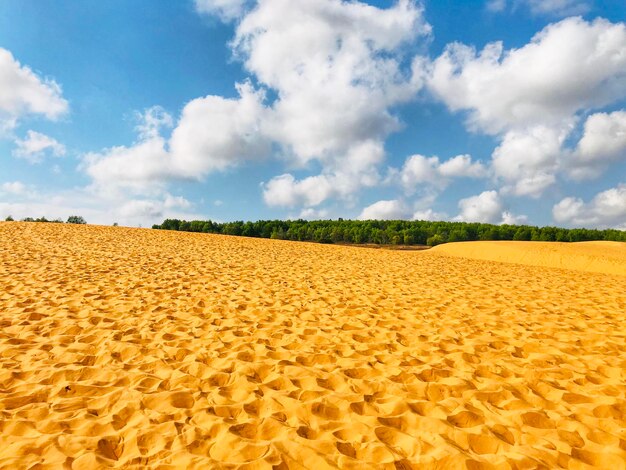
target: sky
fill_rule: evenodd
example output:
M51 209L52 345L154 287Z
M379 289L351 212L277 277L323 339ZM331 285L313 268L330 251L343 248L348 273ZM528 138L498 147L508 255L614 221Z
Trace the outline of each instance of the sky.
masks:
M0 218L83 216L89 223L149 226L166 218L233 220L286 219L420 219L626 229L626 0L408 0L388 1L294 0L81 0L1 0L0 5Z

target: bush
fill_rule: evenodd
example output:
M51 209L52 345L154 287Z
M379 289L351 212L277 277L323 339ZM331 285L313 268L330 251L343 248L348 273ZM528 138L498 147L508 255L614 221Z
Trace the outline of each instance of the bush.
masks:
M11 215L10 215L6 217L5 221L10 222L10 221L14 221L14 220Z
M75 216L73 215L68 217L67 222L69 224L85 224L87 223L83 217L81 216Z

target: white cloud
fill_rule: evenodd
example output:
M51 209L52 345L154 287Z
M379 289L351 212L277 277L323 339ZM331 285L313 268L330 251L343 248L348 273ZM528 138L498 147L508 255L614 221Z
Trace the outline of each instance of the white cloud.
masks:
M264 158L270 151L270 144L257 129L264 113L263 93L254 91L248 83L236 85L241 97L234 99L227 99L217 96L209 96L192 100L184 108L170 139L164 137L161 132L173 124L173 118L158 106L145 111L137 128L139 140L130 147L122 146L109 148L100 153L93 152L84 156L82 168L92 177L96 185L102 188L130 188L139 192L149 192L156 188L162 188L170 179L200 179L212 172L225 170L247 160Z
M402 185L408 193L414 192L416 184L426 184L438 186L442 184L438 170L440 163L438 157L426 157L422 155L414 155L407 158L399 174Z
M402 201L396 200L383 200L376 202L371 205L364 208L358 218L361 220L396 220L407 219L410 215L410 211Z
M274 154L287 162L288 167L303 167L315 160L321 167L321 174L297 180L288 172L262 184L267 205L289 207L313 207L334 196L350 201L361 187L372 187L380 181L378 166L385 158L384 139L401 125L391 111L392 106L412 100L423 84L424 59L407 60L405 46L430 36L430 26L424 21L421 6L412 0L400 0L391 8L381 9L363 3L334 0L264 0L250 10L246 1L196 0L196 9L202 13L216 14L227 20L241 17L231 47L260 86L256 89L248 82L237 85L240 97L229 99L214 95L192 100L185 107L169 138L162 134L163 123L172 124L164 113L145 113L137 142L131 146L115 147L86 155L82 167L100 188L129 188L136 192L162 191L168 181L175 178L196 179ZM274 102L266 103L265 96L269 89Z
M196 9L199 13L216 15L224 21L228 22L241 17L245 9L249 5L249 0L194 0Z
M34 201L40 198L40 194L35 190L33 186L24 183L20 181L13 181L0 184L0 195L4 196L4 199L14 201Z
M571 157L569 164L571 176L576 179L583 179L597 177L607 168L610 163L620 160L626 159L626 111L618 111L611 113L597 113L588 117L584 125L583 135Z
M300 213L298 217L299 218L307 220L320 220L327 219L329 215L329 211L325 209L304 208Z
M545 126L536 126L522 130L512 130L506 133L501 143L494 151L492 157L492 165L495 175L505 183L504 192L520 196L540 197L543 191L555 182L559 156L562 144L570 129L565 131Z
M501 42L489 43L478 55L472 47L457 43L449 45L441 56L434 61L429 86L433 93L446 103L452 111L469 110L468 124L472 129L494 134L513 129L539 125L563 125L563 120L570 120L575 113L581 110L604 106L626 95L626 26L622 23L613 24L603 18L588 22L575 16L549 25L533 37L530 43L518 49L504 50Z
M28 217L45 217L49 219L57 219L66 220L69 215L82 215L89 223L98 224L110 224L117 221L120 225L148 227L155 223L160 223L166 218L175 218L191 220L209 218L204 214L197 213L192 211L192 204L182 196L175 196L168 193L163 193L150 198L130 198L123 194L110 194L94 192L87 188L56 192L39 192L16 182L0 186L0 192L8 189L13 191L11 202L0 202L0 218L4 219L8 214L18 220Z
M101 191L113 192L125 188L129 188L136 192L150 192L163 187L165 181L175 174L171 169L171 159L166 149L166 141L161 137L156 137L147 140L141 141L130 147L121 146L106 149L101 153L90 153L84 156L81 167L93 180L94 186Z
M6 182L0 185L0 190L6 193L16 195L21 195L26 193L26 185L19 181L12 182Z
M502 203L497 191L485 191L478 195L459 200L460 213L454 220L470 222L476 222L493 223L502 215Z
M137 132L140 140L148 140L160 137L163 129L168 129L173 127L173 117L160 106L154 106L145 110L144 113L135 113L138 123L135 129Z
M590 1L584 0L521 0L527 4L531 12L536 15L548 15L567 16L584 14L590 10Z
M540 197L564 173L576 178L597 176L607 168L609 162L621 158L622 140L622 115L618 113L593 115L587 120L584 136L576 150L563 147L583 114L626 97L626 25L622 23L613 24L603 18L588 22L579 17L572 17L547 26L532 38L531 42L520 48L505 51L501 42L490 43L479 54L471 47L457 43L449 45L444 53L433 62L427 86L453 111L466 111L468 129L495 136L500 142L492 155L491 168L496 181L502 185L500 193L520 196ZM546 12L581 2L541 2ZM539 2L529 2L530 6L538 6Z
M444 177L451 178L483 178L487 176L487 170L481 162L473 161L472 160L470 155L459 155L441 163L438 169L439 173Z
M554 219L557 223L563 223L572 226L579 226L603 228L611 227L626 230L626 184L619 184L618 186L599 193L590 202L586 203L581 198L569 197L565 198L555 205L552 210Z
M508 211L502 212L502 217L501 224L514 225L526 224L528 221L528 217L525 215L516 215Z
M258 160L268 155L271 149L269 140L260 132L260 126L264 119L266 110L263 105L264 95L261 91L255 91L249 83L237 84L239 98L228 99L217 96L209 96L192 100L184 108L170 141L172 164L171 170L174 176L198 179L212 172L224 170L237 165L247 160Z
M273 104L271 118L266 122L265 131L276 141L288 147L300 164L316 158L325 161L342 158L353 145L372 139L383 139L392 131L398 129L398 120L388 111L391 106L412 99L421 85L420 74L400 69L402 46L430 33L430 28L423 20L421 8L410 0L401 0L391 8L381 9L358 2L343 2L336 0L265 0L244 18L237 29L234 45L246 68L263 84L277 91L279 99Z
M412 220L434 221L442 221L447 220L448 217L446 213L441 212L437 212L429 208L425 210L419 210L413 213Z
M272 178L268 183L262 183L264 201L267 205L277 207L316 206L332 197L338 197L350 203L356 191L362 187L371 187L377 185L380 179L376 166L378 162L382 161L384 154L381 143L374 141L365 141L350 149L345 158L328 167L322 174L298 180L291 174L285 174Z
M283 205L300 202L322 201L319 196L347 198L364 186L370 186L379 180L377 165L384 160L383 143L388 134L400 128L399 119L391 113L392 106L411 100L422 86L422 61L416 58L411 68L402 66L404 46L430 34L430 27L423 19L421 6L410 0L401 0L387 10L356 2L344 2L336 0L304 0L297 2L285 0L266 0L244 17L237 29L233 47L247 70L256 76L261 84L276 91L277 99L269 108L261 127L263 133L282 148L284 157L293 166L303 166L312 161L320 162L323 173L292 184L294 196L275 197L266 191L280 183L286 192L285 174L265 185L265 201L284 201ZM301 196L305 187L315 181L323 185L309 198ZM327 190L328 182L332 182L333 190Z
M166 209L178 208L185 209L190 208L193 204L185 198L181 196L174 196L166 192L163 202L163 207Z
M399 171L392 169L388 182L394 182L399 176L399 180L407 194L412 194L417 190L427 191L431 188L441 190L448 186L453 178L483 178L487 176L488 172L484 165L480 162L472 160L471 156L467 155L459 155L442 162L436 156L428 157L417 154L407 158L401 170Z
M485 191L478 195L459 200L458 205L460 209L460 214L453 220L469 222L495 223L502 218L502 212L503 206L497 191Z
M358 217L361 220L414 220L437 221L448 220L448 215L443 212L437 212L430 208L424 209L412 210L407 203L401 200L393 199L395 200L384 200L378 201L364 208Z
M15 157L26 159L30 164L41 162L47 154L59 157L65 155L66 151L65 146L61 144L56 140L44 134L29 130L26 138L22 140L18 139L15 140L16 148L12 153Z
M121 205L116 211L118 216L123 220L143 220L147 219L160 222L164 219L166 214L174 209L187 209L191 207L191 203L182 196L173 196L169 194L165 194L164 198L158 199L141 199L129 200Z
M299 181L295 179L293 175L289 174L284 174L273 178L267 183L263 183L263 197L266 204L270 206L277 207L316 206L328 198L335 191L328 177L324 175L312 176Z
M38 114L52 120L57 119L68 111L68 102L62 98L62 92L60 87L54 80L42 78L32 71L29 67L21 65L8 50L0 48L0 134L12 130L22 116L29 114Z

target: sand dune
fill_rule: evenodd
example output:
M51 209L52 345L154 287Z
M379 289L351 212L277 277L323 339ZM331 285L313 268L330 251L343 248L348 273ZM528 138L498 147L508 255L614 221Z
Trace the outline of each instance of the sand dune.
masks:
M206 468L273 469L373 468L392 469L626 468L626 348L624 276L450 257L439 249L426 252L404 252L135 229L47 224L0 223L0 468Z
M467 258L501 262L515 263L528 265L577 270L582 271L626 275L626 243L605 241L599 241L572 243L544 242L497 241L480 241L443 244L432 249L438 253Z

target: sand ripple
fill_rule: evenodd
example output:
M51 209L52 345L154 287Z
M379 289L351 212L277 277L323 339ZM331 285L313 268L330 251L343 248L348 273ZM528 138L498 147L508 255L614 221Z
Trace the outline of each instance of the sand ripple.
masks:
M608 468L615 470L626 468L626 332L624 328L626 285L624 276L458 258L431 252L402 252L133 229L47 224L0 223L0 468L230 468L235 469L410 468Z

